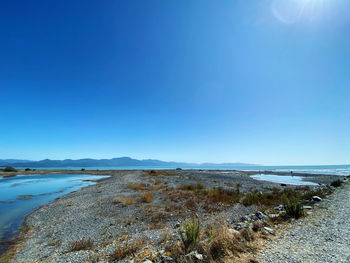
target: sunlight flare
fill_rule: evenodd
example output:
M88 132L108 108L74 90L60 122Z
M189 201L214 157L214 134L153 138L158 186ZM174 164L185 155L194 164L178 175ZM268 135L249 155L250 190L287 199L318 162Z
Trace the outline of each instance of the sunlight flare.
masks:
M325 0L274 0L271 5L272 12L275 17L282 22L288 24L293 24L301 20L314 20L321 17L324 11L325 7Z

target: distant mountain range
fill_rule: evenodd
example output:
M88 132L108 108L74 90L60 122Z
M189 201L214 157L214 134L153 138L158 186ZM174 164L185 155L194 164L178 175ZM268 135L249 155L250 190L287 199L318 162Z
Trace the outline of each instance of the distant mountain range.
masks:
M129 157L119 157L121 158L103 159L90 159L90 158L74 160L70 159L60 160L54 160L46 159L38 161L23 160L9 159L0 159L0 166L28 167L30 168L45 167L123 167L128 166L161 167L199 167L222 166L254 166L254 164L240 163L224 163L220 164L210 163L195 164L197 163L173 162L169 162L157 160L150 159L142 160L133 159Z

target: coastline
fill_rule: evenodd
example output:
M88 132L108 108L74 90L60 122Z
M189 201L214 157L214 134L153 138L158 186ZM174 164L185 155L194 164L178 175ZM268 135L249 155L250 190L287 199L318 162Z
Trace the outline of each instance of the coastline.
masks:
M57 245L56 249L48 249L47 247L51 240L45 240L45 234L54 233L59 229L64 233L64 238L72 229L62 222L56 222L56 226L52 228L48 226L58 218L64 221L68 218L75 229L83 224L77 219L86 216L86 212L92 213L100 212L103 216L91 217L86 221L87 225L98 218L102 221L97 224L92 224L91 228L84 227L87 236L106 235L90 230L96 227L102 231L111 227L127 230L144 232L149 239L157 240L162 233L163 228L147 230L147 225L152 223L138 220L132 220L125 225L124 219L143 217L144 207L140 204L135 204L135 211L130 211L129 206L119 205L114 202L117 197L135 195L130 189L125 189L125 185L129 182L138 183L155 180L153 176L144 175L143 170L121 171L115 170L75 171L60 171L49 171L53 173L70 173L104 175L110 175L111 177L98 180L97 184L85 187L76 192L72 192L38 208L26 216L24 224L28 230L21 233L21 242L10 249L7 254L13 253L15 257L14 262L20 262L24 258L38 259L35 257L50 258L55 257L56 263L67 259L72 260L76 257L85 259L94 256L92 252L85 250L73 252L67 252L70 243L74 241L81 230L77 232L66 240L58 240L64 244ZM233 173L224 175L217 171L182 170L170 175L156 175L157 179L167 181L167 188L190 182L197 182L202 179L208 180L209 185L219 186L228 180L233 180L232 184L237 181L242 182L242 192L258 189L262 191L272 187L281 187L280 184L262 181L256 181L248 176L255 172L227 171ZM93 242L95 247L108 254L116 247L115 240L124 233L118 230L106 232L112 236L109 241L96 238ZM240 207L236 206L219 212L217 216L222 216L238 222L241 217L254 211L251 207ZM165 228L170 228L177 224L180 218L188 216L190 212L186 211L176 216L165 224ZM161 203L154 205L153 201L149 206L159 206L152 208L145 220L153 218L151 214L163 209ZM329 182L340 176L318 176L317 182ZM39 251L39 246L43 252L38 255L32 253L31 248ZM95 206L96 202L106 206L101 211ZM106 214L105 209L110 209L118 213ZM303 176L315 177L315 175L303 174L294 174ZM101 248L101 243L110 243ZM39 228L48 228L44 231L40 232ZM114 191L107 191L111 185ZM48 243L43 246L37 242ZM123 210L130 212L123 215ZM134 228L139 224L142 228ZM202 178L194 179L196 175ZM210 213L203 216L210 217ZM234 213L236 218L231 218ZM169 170L171 174L175 170ZM42 171L43 175L48 171ZM219 180L227 180L220 183ZM57 214L53 211L61 211ZM155 196L156 201L160 199ZM287 186L293 188L297 186ZM135 192L139 196L139 191ZM290 175L288 172L283 174Z

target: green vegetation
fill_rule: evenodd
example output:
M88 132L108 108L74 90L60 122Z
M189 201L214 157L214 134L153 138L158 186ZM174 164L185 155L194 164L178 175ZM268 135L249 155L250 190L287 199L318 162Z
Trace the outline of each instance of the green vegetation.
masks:
M282 196L283 201L286 212L286 215L293 218L297 219L305 215L303 207L297 200L291 200L286 197L287 196Z
M5 172L18 172L15 168L9 166L7 167L6 167L2 170Z
M198 241L200 229L200 223L199 219L197 215L194 215L192 219L193 220L186 220L184 224L180 229L179 231L181 239L183 243L185 250L187 250L191 247L196 245Z
M205 189L205 186L203 184L199 183L195 184L197 185L192 184L184 185L180 186L180 189L188 191L203 190Z
M343 182L339 179L334 181L331 183L331 186L336 187L340 187L341 186Z

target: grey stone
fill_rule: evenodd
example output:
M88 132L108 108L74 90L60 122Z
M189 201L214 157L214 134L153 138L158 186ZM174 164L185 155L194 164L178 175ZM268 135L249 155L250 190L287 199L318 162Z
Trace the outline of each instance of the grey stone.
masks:
M241 220L244 221L250 221L251 219L249 216L245 215L246 216L242 216Z
M256 215L258 219L262 220L267 219L267 216L263 213L259 211L257 211L255 215Z
M313 195L312 200L316 202L323 201L321 200L323 199L318 196L314 196Z
M185 256L188 257L193 257L199 260L203 260L203 255L198 253L197 251L193 251L191 252Z
M274 209L276 211L284 211L285 209L284 210L284 205L280 204L282 205L275 206Z
M268 227L264 227L264 231L265 230L269 233L273 235L275 234L275 230L271 228Z
M303 206L303 209L307 210L311 210L312 208L312 206Z

